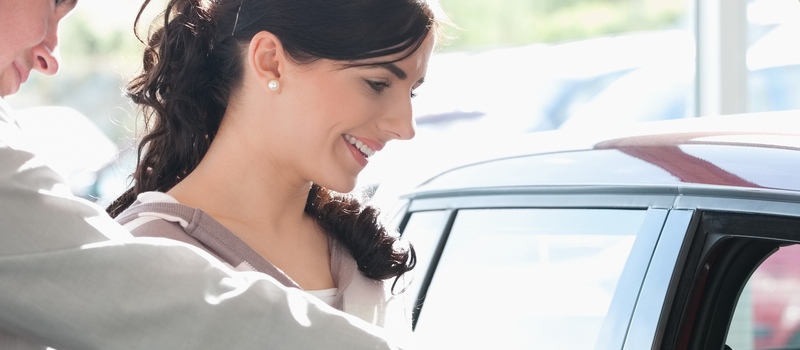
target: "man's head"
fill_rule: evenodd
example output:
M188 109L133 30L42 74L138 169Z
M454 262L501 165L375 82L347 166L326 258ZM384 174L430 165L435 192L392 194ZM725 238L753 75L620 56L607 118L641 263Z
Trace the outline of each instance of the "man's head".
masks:
M54 53L58 44L57 27L60 20L73 9L78 0L0 0L0 97L13 94L18 91L21 84L25 82L32 70L37 70L44 74L51 75L57 73L59 62Z

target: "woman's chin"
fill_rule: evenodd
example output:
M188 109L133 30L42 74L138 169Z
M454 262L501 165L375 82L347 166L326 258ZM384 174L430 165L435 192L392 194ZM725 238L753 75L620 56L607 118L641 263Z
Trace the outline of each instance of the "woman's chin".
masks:
M356 187L357 182L355 178L351 181L345 181L328 183L328 184L320 182L314 182L317 184L331 191L342 193L348 193L353 191Z

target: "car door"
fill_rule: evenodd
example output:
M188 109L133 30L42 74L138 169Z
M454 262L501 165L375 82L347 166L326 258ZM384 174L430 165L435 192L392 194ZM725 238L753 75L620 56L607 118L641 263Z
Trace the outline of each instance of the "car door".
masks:
M731 349L735 350L772 349L800 349L800 236L800 218L796 214L702 210L695 212L696 227L688 244L682 250L685 254L680 272L668 290L672 295L672 301L666 303L654 343L663 349ZM641 344L631 338L626 348L641 348ZM789 208L798 206L791 203L777 203Z

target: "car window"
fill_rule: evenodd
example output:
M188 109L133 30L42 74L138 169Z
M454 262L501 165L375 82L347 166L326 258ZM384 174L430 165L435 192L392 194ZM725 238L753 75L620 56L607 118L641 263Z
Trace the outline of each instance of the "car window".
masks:
M438 210L434 211L423 211L413 213L405 227L402 237L413 245L416 253L416 263L415 267L412 271L413 279L409 287L406 291L411 297L405 299L411 303L416 303L416 297L425 284L424 281L428 269L436 253L442 233L449 217L450 212L443 210Z
M768 257L752 274L739 298L727 337L726 342L733 350L770 349L800 349L800 245L784 246Z
M475 209L458 211L417 321L415 333L420 343L432 348L551 349L573 349L592 348L610 303L623 267L645 216L646 210L574 209Z

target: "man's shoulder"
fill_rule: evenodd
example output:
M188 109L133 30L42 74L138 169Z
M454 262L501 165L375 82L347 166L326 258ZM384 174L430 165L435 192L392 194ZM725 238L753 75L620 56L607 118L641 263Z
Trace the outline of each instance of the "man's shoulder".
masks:
M9 105L0 97L0 147L4 148L13 148L22 151L26 150L24 136L13 116L13 112Z
M7 123L7 122L11 122L11 117L12 115L10 106L7 103L1 96L0 98L0 122Z

